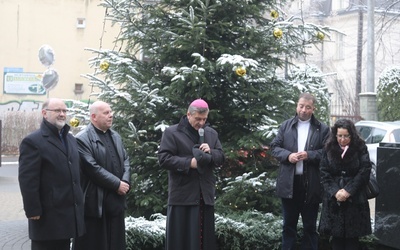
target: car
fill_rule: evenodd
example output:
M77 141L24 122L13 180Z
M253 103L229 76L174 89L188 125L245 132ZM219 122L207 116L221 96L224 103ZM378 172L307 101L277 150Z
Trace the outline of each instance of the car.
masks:
M370 157L370 159L376 167L377 161L377 149L380 142L400 143L400 122L398 121L389 122L389 121L385 122L373 121L362 120L355 123L355 126L360 135L365 141L367 145Z

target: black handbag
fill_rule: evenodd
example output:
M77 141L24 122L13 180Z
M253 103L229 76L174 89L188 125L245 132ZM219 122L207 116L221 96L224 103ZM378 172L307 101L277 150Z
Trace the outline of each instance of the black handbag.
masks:
M370 177L368 182L365 188L366 195L368 199L372 199L377 197L379 194L379 186L373 169L371 169Z
M366 186L365 187L365 191L367 198L367 199L371 199L376 198L379 194L379 186L376 178L374 169L371 169L370 177L368 182ZM344 176L345 176L346 171L342 171L342 174L339 180L339 187L342 188L344 187L347 182Z

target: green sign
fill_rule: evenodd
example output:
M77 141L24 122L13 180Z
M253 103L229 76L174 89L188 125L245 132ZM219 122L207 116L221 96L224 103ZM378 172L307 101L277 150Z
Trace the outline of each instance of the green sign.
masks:
M42 83L42 73L22 73L4 72L4 85L3 92L6 94L16 94L37 95L45 95L46 91Z

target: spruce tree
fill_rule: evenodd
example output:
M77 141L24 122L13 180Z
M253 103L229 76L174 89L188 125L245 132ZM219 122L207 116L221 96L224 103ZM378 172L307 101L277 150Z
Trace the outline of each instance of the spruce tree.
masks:
M224 194L224 189L235 177L253 175L258 180L271 181L271 173L276 165L268 151L268 144L273 137L277 127L282 121L295 114L295 103L300 92L310 91L327 100L327 90L321 75L304 73L301 77L291 77L289 69L296 68L295 59L306 56L306 47L320 42L329 35L329 28L305 23L299 18L286 16L284 9L286 1L264 0L243 1L231 0L171 0L149 1L123 0L105 0L101 5L107 9L107 16L121 31L113 49L91 50L96 56L90 61L96 72L84 75L94 85L100 88L99 98L111 103L115 116L114 126L123 136L131 161L133 176L132 180L133 186L129 199L129 213L134 216L147 216L156 212L165 212L167 193L167 173L159 168L156 153L164 128L177 122L185 113L190 102L197 98L205 99L211 108L208 123L218 131L227 159L226 164L216 173L219 179L218 196L234 197L222 199L221 208L234 204L232 208L269 210L271 200L259 200L260 196L272 196L273 183L252 198L251 202L237 194Z

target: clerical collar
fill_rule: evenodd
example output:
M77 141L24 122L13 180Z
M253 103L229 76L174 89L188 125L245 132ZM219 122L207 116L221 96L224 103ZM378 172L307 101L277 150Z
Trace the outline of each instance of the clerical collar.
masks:
M96 132L100 134L104 134L108 132L110 130L108 129L105 131L101 130L92 124Z

